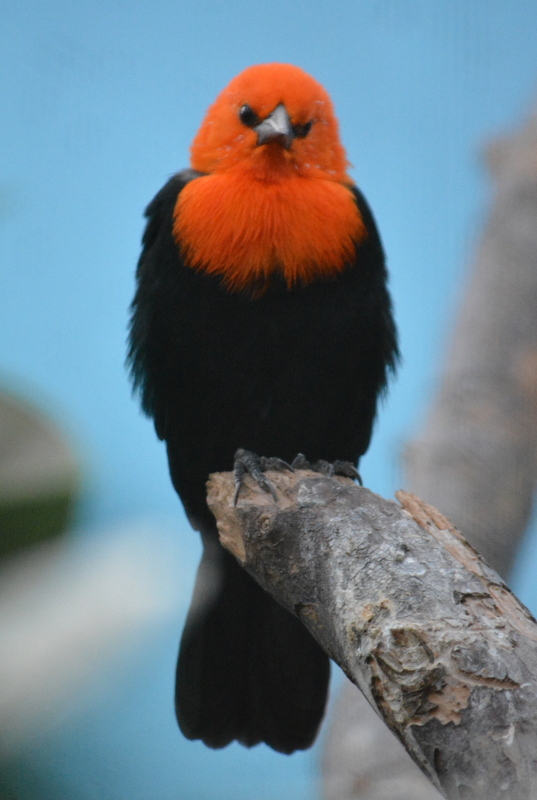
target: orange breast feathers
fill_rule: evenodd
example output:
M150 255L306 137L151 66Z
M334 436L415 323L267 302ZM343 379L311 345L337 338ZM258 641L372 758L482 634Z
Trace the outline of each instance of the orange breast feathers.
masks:
M228 290L241 290L265 284L278 271L290 286L337 274L354 261L356 244L366 236L366 230L351 192L344 149L339 140L337 123L329 96L320 84L297 67L281 64L267 64L251 67L234 79L210 108L191 148L191 163L193 168L206 174L189 182L180 193L175 209L174 236L189 267L221 276Z

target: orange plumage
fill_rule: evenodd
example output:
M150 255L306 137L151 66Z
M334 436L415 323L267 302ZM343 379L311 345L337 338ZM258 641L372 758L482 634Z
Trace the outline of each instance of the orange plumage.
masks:
M365 229L351 191L344 148L339 141L338 126L330 98L322 86L301 69L290 65L277 63L253 66L235 78L210 107L191 148L191 164L194 169L207 175L189 183L179 195L175 211L174 234L190 267L221 275L228 289L237 290L262 285L276 271L280 271L288 286L307 283L319 277L340 273L354 257L355 243L363 240ZM280 104L284 104L293 125L313 124L307 137L294 139L292 148L284 149L277 141L258 146L256 133L242 124L239 118L239 109L246 103L262 120Z

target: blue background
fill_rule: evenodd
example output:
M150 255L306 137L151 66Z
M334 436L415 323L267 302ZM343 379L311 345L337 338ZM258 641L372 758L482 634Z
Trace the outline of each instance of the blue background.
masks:
M324 84L334 100L354 176L375 211L387 253L405 363L383 409L372 447L361 468L367 486L387 496L400 486L399 455L403 444L419 426L438 376L447 337L491 192L481 157L483 142L520 122L535 96L537 81L537 5L530 0L343 0L248 2L140 0L71 2L21 0L3 8L0 29L1 78L0 191L2 310L0 317L0 368L2 383L41 404L72 437L85 469L84 492L77 524L82 532L142 518L155 521L155 548L174 526L172 551L178 565L195 565L199 550L169 483L163 449L132 398L123 368L126 323L142 226L141 211L171 173L188 165L188 146L209 104L232 76L253 62L288 61L303 67ZM235 745L217 753L182 739L175 726L171 706L174 664L181 621L192 585L186 582L176 617L155 630L135 655L115 664L101 686L27 751L26 779L35 780L34 796L142 800L311 798L319 750L286 758L261 747L249 752ZM537 558L530 544L516 578L524 600L536 610L537 594L530 580Z

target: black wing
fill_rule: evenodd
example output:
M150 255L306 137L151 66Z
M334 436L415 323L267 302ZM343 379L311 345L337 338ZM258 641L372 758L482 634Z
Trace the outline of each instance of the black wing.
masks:
M134 391L139 392L143 411L154 420L157 436L165 439L167 412L165 393L158 390L165 375L167 381L177 376L177 369L167 371L165 342L167 333L165 327L166 311L166 283L174 271L174 267L180 256L178 247L172 235L173 215L179 193L189 181L203 175L191 169L186 169L173 176L157 194L146 209L147 224L142 239L142 250L138 263L136 274L137 288L131 307L131 316L127 360Z

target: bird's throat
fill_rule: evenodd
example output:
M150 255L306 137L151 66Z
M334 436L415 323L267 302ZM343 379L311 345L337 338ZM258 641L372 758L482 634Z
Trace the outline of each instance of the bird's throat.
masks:
M175 209L174 236L188 265L195 269L222 276L223 282L230 291L244 290L268 283L271 277L279 273L290 287L337 274L354 261L356 244L366 236L366 231L350 188L333 180L305 178L287 173L278 180L265 180L250 172L210 174L197 178L186 185L180 193Z

